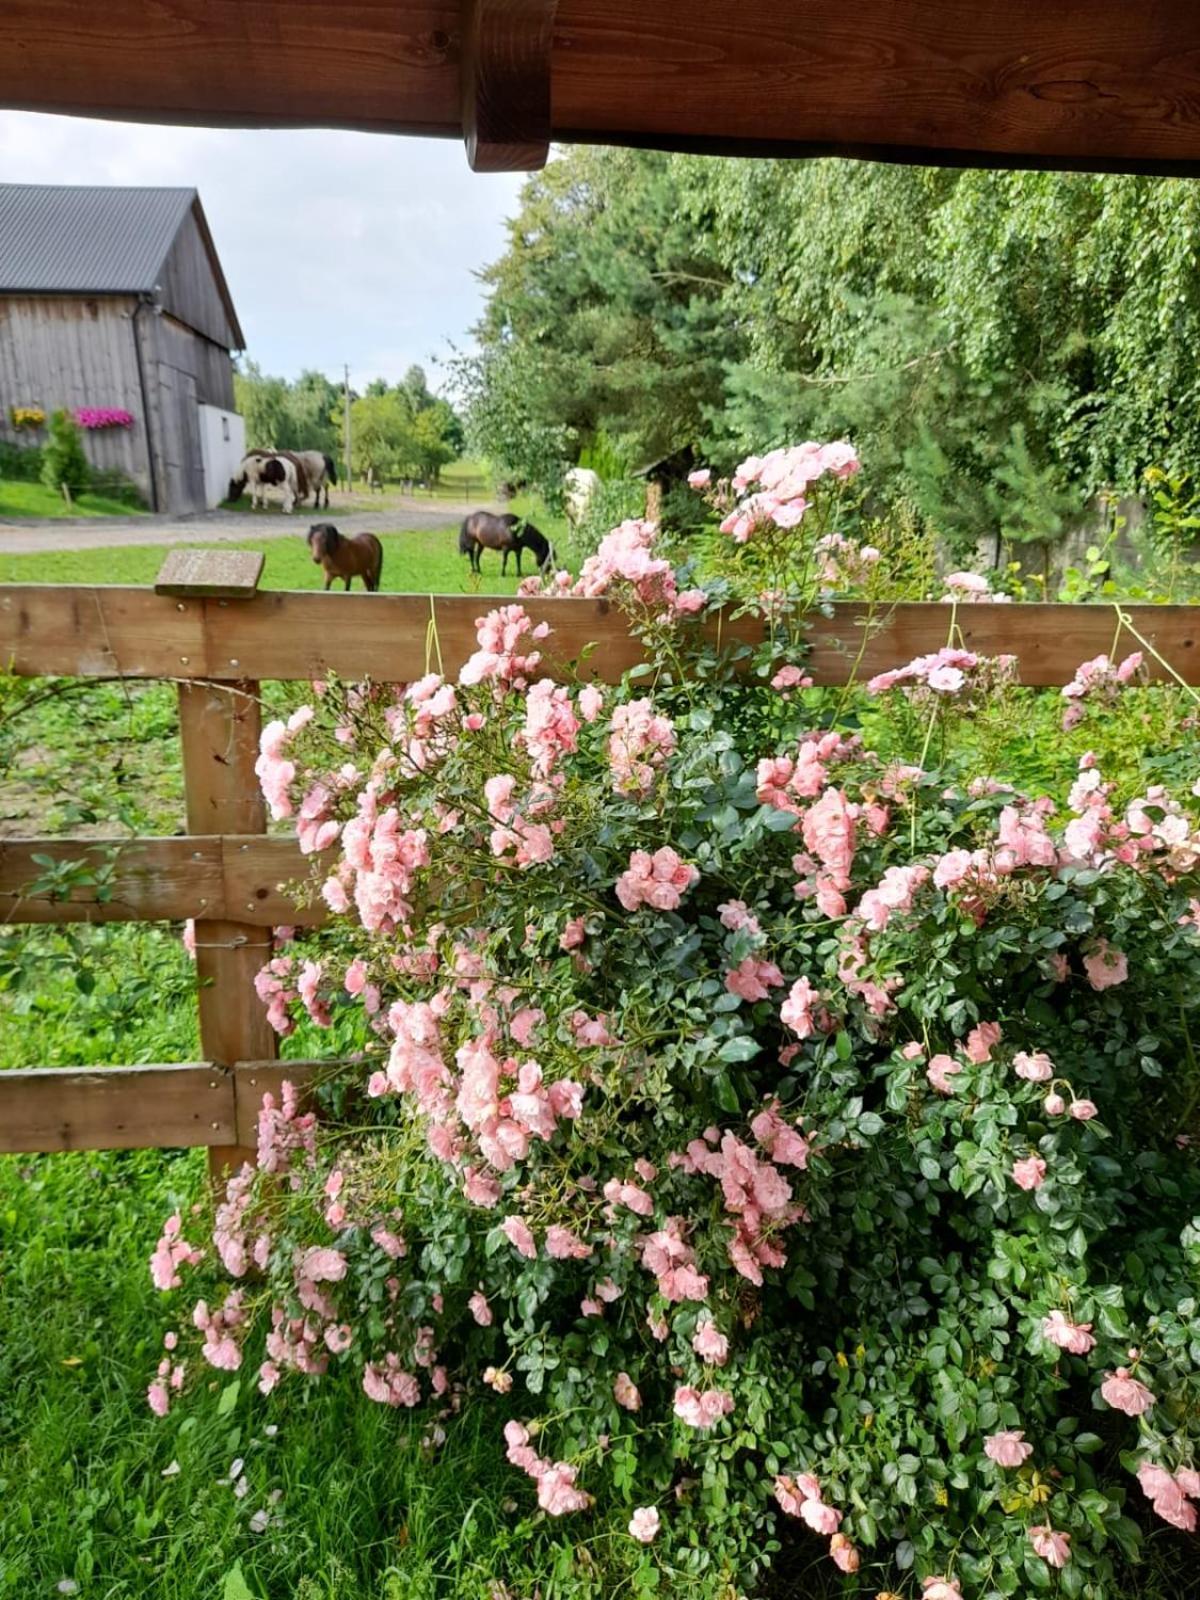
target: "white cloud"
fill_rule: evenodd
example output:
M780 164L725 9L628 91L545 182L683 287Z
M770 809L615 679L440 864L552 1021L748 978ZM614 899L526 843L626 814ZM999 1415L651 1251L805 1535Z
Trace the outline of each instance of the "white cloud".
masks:
M198 188L252 355L268 371L290 376L311 365L339 377L344 361L359 385L378 375L395 381L413 361L431 367L433 358L465 343L483 302L473 274L504 250L504 219L515 211L519 177L472 175L459 141L416 140L333 131L254 131L161 127L0 111L0 180L19 182L191 185Z

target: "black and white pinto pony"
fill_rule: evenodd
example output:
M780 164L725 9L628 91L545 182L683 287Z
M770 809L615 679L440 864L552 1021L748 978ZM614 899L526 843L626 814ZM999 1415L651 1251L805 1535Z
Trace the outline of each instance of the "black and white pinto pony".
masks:
M290 515L296 504L312 495L315 506L319 506L321 489L325 490L325 506L329 504L329 483L337 481L336 470L330 457L315 451L300 452L255 450L248 453L241 462L238 475L230 481L227 499L238 500L249 486L252 506L256 510L265 508L269 490L279 490L283 512Z
M522 555L527 551L532 554L539 569L544 572L551 570L555 560L555 552L549 540L529 522L512 514L496 515L486 511L476 511L465 518L461 526L459 538L459 554L469 556L472 571L479 574L481 554L485 548L502 553L502 574L506 574L508 557L515 552L519 577L521 573Z

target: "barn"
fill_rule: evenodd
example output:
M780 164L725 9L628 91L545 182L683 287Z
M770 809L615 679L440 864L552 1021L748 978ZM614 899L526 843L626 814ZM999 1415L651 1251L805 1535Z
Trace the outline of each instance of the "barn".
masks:
M14 424L14 411L23 410L129 413L132 423L83 428L85 449L97 474L118 474L136 484L147 505L160 512L184 516L219 504L243 448L244 430L234 408L232 353L245 347L243 335L197 192L190 188L79 187L0 184L0 438L19 445L44 442L45 432Z

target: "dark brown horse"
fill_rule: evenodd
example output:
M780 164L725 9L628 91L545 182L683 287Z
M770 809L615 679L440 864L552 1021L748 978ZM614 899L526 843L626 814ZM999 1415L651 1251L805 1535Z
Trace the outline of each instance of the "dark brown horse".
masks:
M509 553L516 554L518 577L521 573L522 555L528 550L533 556L540 570L548 570L554 559L554 552L549 540L529 522L512 514L496 515L486 511L479 511L469 515L461 525L459 540L459 553L469 557L472 571L479 574L482 549L490 549L502 553L502 574L506 573Z
M378 591L381 577L383 549L379 539L368 531L345 537L330 523L319 523L310 527L307 539L314 563L322 566L326 576L324 588L327 592L335 578L343 578L346 591L350 591L352 579L359 576L370 593Z

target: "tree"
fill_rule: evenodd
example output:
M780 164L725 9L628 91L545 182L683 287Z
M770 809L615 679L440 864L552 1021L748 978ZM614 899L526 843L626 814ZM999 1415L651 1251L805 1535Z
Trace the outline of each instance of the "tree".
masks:
M288 387L284 379L264 375L256 362L247 359L243 370L234 374L235 407L244 419L247 445L251 448L287 448L290 444L291 427L288 404Z
M505 254L482 275L490 298L477 334L479 354L458 363L455 373L467 404L469 437L505 476L556 490L564 466L601 433L608 435L619 454L638 466L697 440L706 406L720 400L724 361L740 352L740 334L721 304L730 279L713 261L702 200L685 192L686 169L666 155L580 149L570 151L526 184Z
M64 486L74 495L82 494L90 485L92 473L83 447L80 429L72 416L66 410L56 410L51 417L49 425L49 440L42 453L41 479L44 485L56 492L61 492Z

